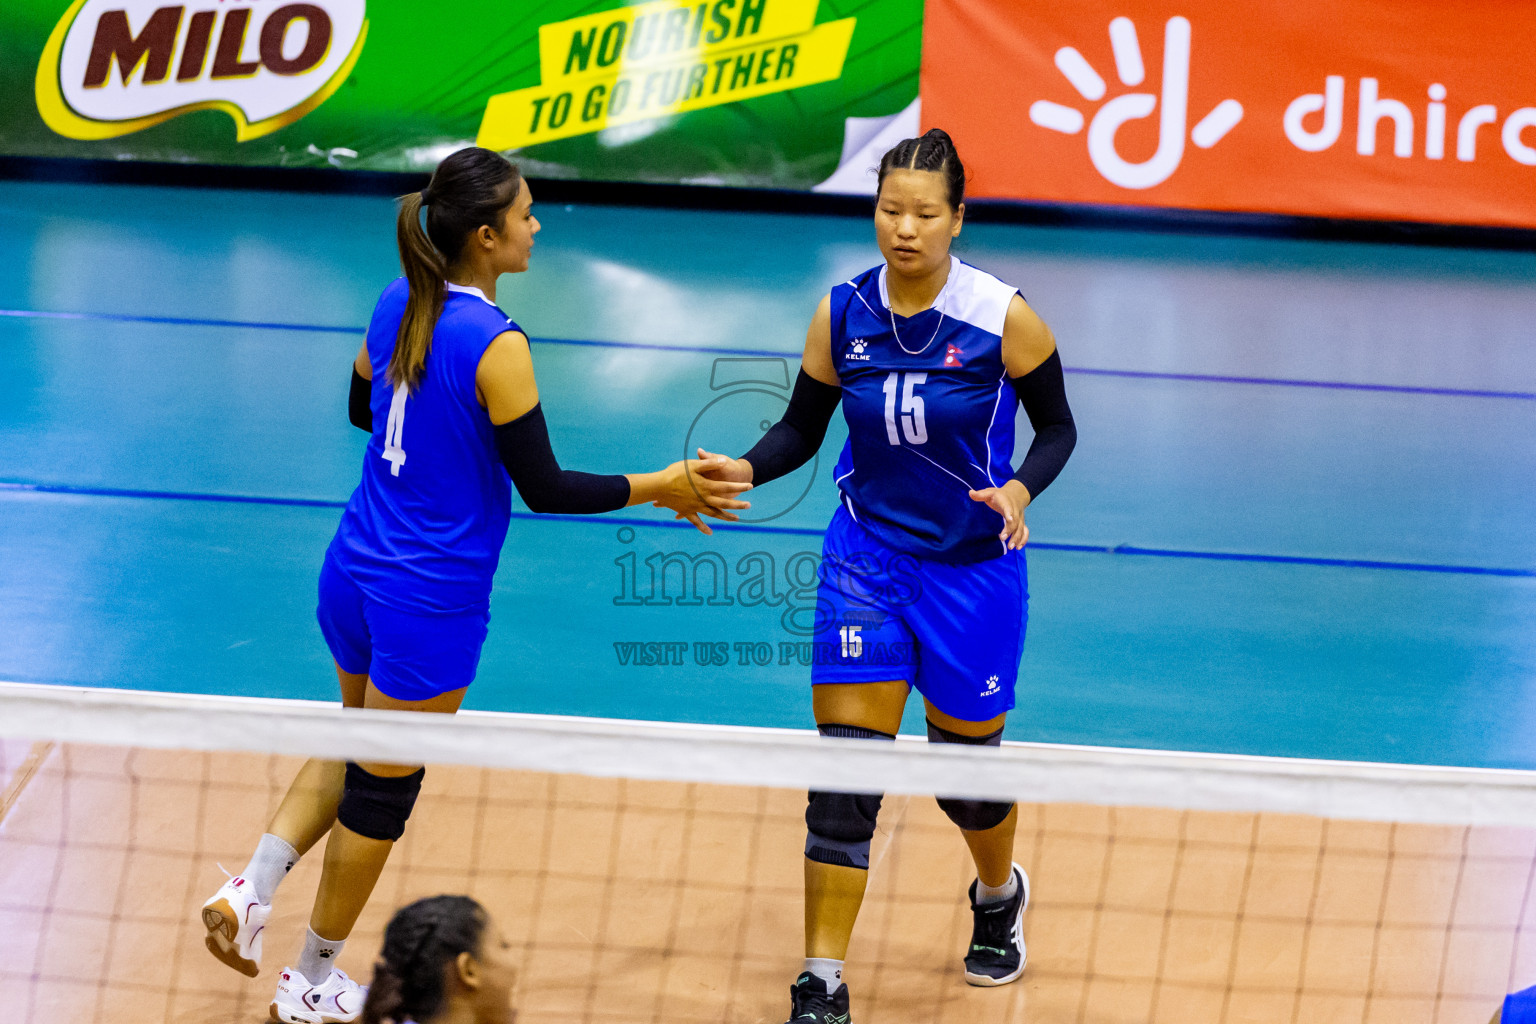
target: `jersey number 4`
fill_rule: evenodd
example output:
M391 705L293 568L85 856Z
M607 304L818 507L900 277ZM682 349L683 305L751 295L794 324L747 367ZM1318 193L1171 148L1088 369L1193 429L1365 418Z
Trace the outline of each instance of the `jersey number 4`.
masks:
M901 437L898 433L897 416L897 395L901 392L900 429L909 444L924 444L928 438L924 416L924 403L922 398L914 393L916 386L926 382L926 372L912 372L904 375L897 372L890 372L883 386L885 401L885 424L890 445L901 445ZM905 375L904 386L899 379Z
M406 460L406 454L403 448L403 425L408 388L398 387L394 391L386 425L386 433L382 458L391 464L391 475L399 476L401 467Z

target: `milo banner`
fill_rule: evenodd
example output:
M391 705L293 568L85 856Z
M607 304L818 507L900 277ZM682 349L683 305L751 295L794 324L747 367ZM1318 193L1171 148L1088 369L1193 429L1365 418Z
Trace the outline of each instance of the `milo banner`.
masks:
M836 186L839 167L872 162L865 151L891 131L916 128L922 0L664 0L628 5L607 0L460 0L448 6L400 0L9 0L0 15L0 154L290 167L319 166L394 171L429 170L446 153L473 143L508 152L529 174L594 179L708 183L800 189Z
M1536 228L1536 4L1501 0L1051 0L514 0L306 0L9 0L0 9L0 154L397 171L430 169L449 151L475 143L509 153L532 176L750 186L868 194L878 156L898 139L938 125L956 137L978 198Z

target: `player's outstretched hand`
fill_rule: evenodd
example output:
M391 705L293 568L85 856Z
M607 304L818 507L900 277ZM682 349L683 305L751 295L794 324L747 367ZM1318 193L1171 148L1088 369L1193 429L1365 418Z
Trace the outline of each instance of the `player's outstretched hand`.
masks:
M1003 517L1004 526L998 537L1009 551L1023 548L1028 540L1029 531L1025 522L1024 509L1029 502L1028 491L1015 480L1010 480L1001 487L991 487L979 490L970 490L969 495L972 500L985 503Z
M708 463L712 465L718 462L722 464L722 468L712 468L706 473L714 479L751 483L753 478L753 467L743 459L734 459L722 454L709 452L700 447L696 449L701 465Z
M740 499L739 495L752 488L751 482L721 478L730 460L721 455L712 458L680 461L663 470L660 495L653 499L654 506L672 509L679 519L686 519L707 535L713 532L701 517L708 517L730 522L740 518L730 510L751 508L750 503Z

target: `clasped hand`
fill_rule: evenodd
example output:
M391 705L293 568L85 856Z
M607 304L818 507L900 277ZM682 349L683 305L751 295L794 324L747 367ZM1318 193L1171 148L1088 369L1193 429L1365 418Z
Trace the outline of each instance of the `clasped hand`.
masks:
M663 471L659 497L653 498L653 506L673 509L677 519L686 519L707 536L713 532L702 516L734 523L740 519L733 510L750 509L750 503L738 497L751 488L750 475L741 479L739 472L733 472L732 464L740 461L721 455L709 455L699 448L700 458L676 462Z

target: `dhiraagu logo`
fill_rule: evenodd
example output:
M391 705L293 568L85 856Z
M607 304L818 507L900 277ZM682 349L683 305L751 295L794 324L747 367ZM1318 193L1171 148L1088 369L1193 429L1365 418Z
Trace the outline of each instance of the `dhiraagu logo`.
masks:
M1185 152L1192 28L1187 18L1175 16L1165 24L1162 97L1146 92L1128 92L1103 103L1088 123L1087 145L1092 164L1106 180L1125 189L1144 190L1165 182L1179 167ZM1118 78L1125 87L1141 86L1145 78L1145 67L1135 25L1129 18L1119 17L1110 22L1109 31ZM1117 150L1114 137L1125 122L1149 116L1159 107L1159 142L1153 156L1135 164L1124 159ZM1108 93L1104 79L1076 48L1069 46L1056 51L1055 65L1085 101L1098 102ZM1189 133L1189 140L1202 149L1210 149L1241 121L1244 111L1237 99L1225 99L1202 118ZM1040 99L1030 106L1030 118L1036 125L1066 134L1076 134L1084 128L1085 116L1078 108Z
M368 29L365 0L318 0L296 4L277 0L194 0L176 5L156 0L75 0L54 28L40 58L35 83L36 104L44 121L55 133L72 139L99 140L130 134L194 110L221 109L235 121L238 142L263 136L298 120L329 98L349 75L362 50Z
M856 21L854 17L814 25L818 0L660 0L544 25L539 28L541 84L489 98L476 144L490 149L507 150L595 132L614 126L722 105L840 78Z

